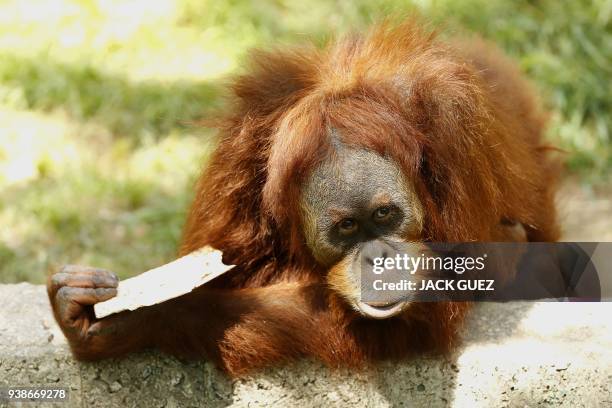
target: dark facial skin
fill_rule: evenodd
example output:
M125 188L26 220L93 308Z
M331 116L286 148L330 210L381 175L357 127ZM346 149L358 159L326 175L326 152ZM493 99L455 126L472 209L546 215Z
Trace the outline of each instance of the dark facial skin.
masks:
M373 152L341 146L337 146L335 153L313 172L303 189L303 223L307 244L317 262L324 266L331 267L346 259L351 259L343 272L346 276L344 280L350 283L342 287L342 294L357 310L371 317L388 317L400 311L402 305L366 305L359 301L359 274L361 257L388 256L395 250L388 243L416 240L421 232L423 219L422 210L419 200L397 165L392 161Z
M400 169L390 160L368 151L343 148L338 150L336 157L329 159L313 172L303 191L304 202L303 209L307 243L316 260L323 265L329 266L339 261L353 247L359 243L377 239L403 240L418 233L421 229L422 217L421 207L415 194L406 183Z

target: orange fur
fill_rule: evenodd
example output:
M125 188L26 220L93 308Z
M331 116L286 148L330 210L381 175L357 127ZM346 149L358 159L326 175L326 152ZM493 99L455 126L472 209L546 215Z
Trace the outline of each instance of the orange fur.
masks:
M352 310L338 292L342 292L342 281L330 288L325 281L327 271L317 265L305 247L300 218L300 189L309 173L330 153L329 128L335 128L345 144L378 152L397 162L423 206L422 240L447 241L486 241L499 238L500 219L516 220L526 226L528 240L555 240L559 235L553 203L555 168L542 139L544 120L532 93L512 63L479 40L446 44L411 20L399 25L381 24L363 35L348 36L321 50L309 47L253 53L247 72L233 80L230 106L218 120L220 142L199 182L185 230L181 255L207 245L223 250L225 262L238 265L233 270L192 293L172 301L113 318L134 328L127 335L115 330L91 353L80 354L83 359L124 354L129 345L146 343L178 355L209 357L233 375L300 356L313 356L332 366L357 366L367 361L408 356L420 352L446 352L453 348L468 305L464 303L415 303L399 316L384 320L367 320ZM147 338L145 343L124 336Z
M230 276L216 284L225 288L257 288L283 281L320 283L324 274L305 249L299 214L300 188L308 174L331 150L327 131L333 126L345 144L370 149L394 159L414 184L424 208L423 239L442 241L483 241L499 239L498 226L501 219L511 219L526 225L529 240L556 240L559 234L553 205L555 162L549 159L542 137L544 118L531 91L512 63L479 39L448 46L411 20L398 26L383 23L362 36L349 36L321 50L309 47L254 53L249 70L234 81L234 106L223 122L220 145L202 178L186 230L182 254L208 244L225 251L228 261L239 265ZM347 364L369 358L404 355L416 349L449 350L467 305L459 304L413 305L403 317L381 322L361 320L336 293L342 293L342 278L330 282L337 291L325 289L327 317L313 325L305 324L293 328L298 344L315 333L326 333L324 341L305 353ZM235 354L242 348L259 348L264 355L266 341L258 333L246 331L232 345ZM330 354L326 341L354 350L348 356L336 349ZM231 357L231 367L241 364Z

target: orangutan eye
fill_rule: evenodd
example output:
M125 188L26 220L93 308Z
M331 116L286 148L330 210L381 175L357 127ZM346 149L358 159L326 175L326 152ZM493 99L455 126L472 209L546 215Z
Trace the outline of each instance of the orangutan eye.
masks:
M358 224L357 221L351 218L346 218L342 220L341 220L338 225L339 231L341 234L346 235L350 235L356 232L358 228Z
M392 211L391 207L387 206L382 206L375 210L373 216L376 221L383 221L387 220L390 216Z

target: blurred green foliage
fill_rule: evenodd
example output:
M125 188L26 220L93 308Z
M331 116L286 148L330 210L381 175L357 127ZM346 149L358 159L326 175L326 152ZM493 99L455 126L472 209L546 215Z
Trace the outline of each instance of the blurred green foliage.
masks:
M416 0L412 3L396 0L289 1L139 0L30 0L3 0L0 5L0 282L30 281L43 282L47 269L66 262L93 264L114 270L124 277L173 259L197 174L215 141L210 130L196 128L189 123L224 105L220 96L225 75L240 70L242 58L251 47L297 43L312 40L321 45L333 35L363 28L384 16L418 12L439 26L445 36L474 31L494 41L514 57L537 86L552 114L549 138L568 151L568 168L586 177L606 176L612 166L611 128L612 0L575 1L529 0Z
M29 110L49 111L61 107L73 120L82 121L89 120L99 122L115 135L127 136L133 139L139 139L148 135L162 136L185 127L180 125L204 116L218 101L216 89L205 82L196 83L177 80L168 84L153 80L147 80L134 83L119 75L109 75L91 65L76 65L59 64L47 55L34 58L21 58L11 54L0 55L0 81L3 87L17 93L12 93L11 106Z

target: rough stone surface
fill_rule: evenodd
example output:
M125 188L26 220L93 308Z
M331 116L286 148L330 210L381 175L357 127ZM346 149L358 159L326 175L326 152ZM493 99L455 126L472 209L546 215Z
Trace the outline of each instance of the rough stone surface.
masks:
M317 363L306 361L264 371L245 379L231 381L207 363L182 362L153 352L134 355L123 360L94 363L78 363L71 358L62 335L52 319L43 287L23 283L15 285L0 285L0 386L62 386L71 389L69 404L48 404L48 406L93 407L161 407L220 406L253 407L265 406L334 407L375 406L480 407L551 406L583 407L612 406L612 303L593 304L533 303L480 304L474 311L464 334L465 344L451 359L424 358L402 363L384 364L363 372L329 371Z

